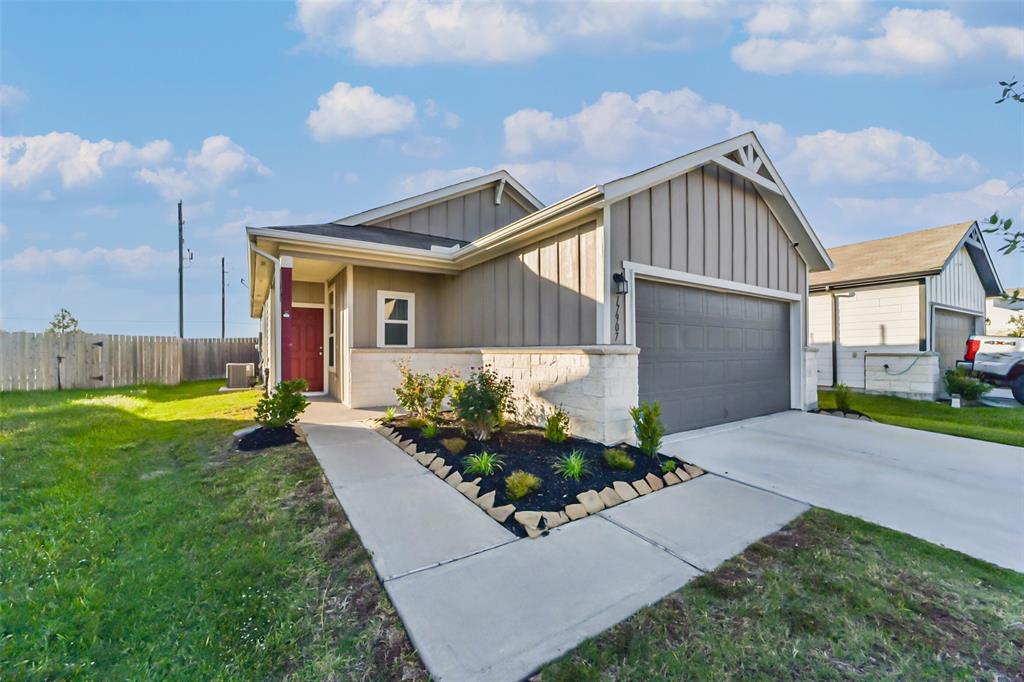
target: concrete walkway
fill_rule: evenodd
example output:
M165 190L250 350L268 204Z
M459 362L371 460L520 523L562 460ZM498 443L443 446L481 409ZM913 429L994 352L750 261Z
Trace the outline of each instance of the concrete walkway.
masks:
M807 509L806 505L710 474L555 529L548 536L533 540L516 538L464 497L362 423L372 412L350 410L334 402L315 401L301 420L308 440L371 559L417 650L432 676L440 680L517 680L680 587L704 571L710 570L764 535L775 531Z
M663 451L696 463L709 471L811 504L862 518L1018 571L1024 569L1024 448L863 421L797 412L788 412L667 437Z

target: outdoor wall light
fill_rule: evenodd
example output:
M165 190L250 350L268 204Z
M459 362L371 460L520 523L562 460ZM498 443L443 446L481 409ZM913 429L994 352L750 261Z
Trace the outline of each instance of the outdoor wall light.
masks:
M624 273L618 272L613 274L613 280L616 285L616 293L624 295L629 293L629 283Z

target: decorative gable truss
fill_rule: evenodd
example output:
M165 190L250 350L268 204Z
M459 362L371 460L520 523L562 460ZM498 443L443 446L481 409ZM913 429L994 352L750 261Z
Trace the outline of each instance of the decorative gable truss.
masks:
M669 178L681 175L695 168L713 163L751 182L776 216L787 236L813 271L828 269L832 266L831 260L754 133L748 132L632 175L607 183L603 187L606 202L610 203L649 188Z

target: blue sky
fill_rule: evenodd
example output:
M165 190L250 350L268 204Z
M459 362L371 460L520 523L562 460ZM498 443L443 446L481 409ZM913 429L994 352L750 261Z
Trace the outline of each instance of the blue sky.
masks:
M186 335L219 336L220 257L228 258L228 335L253 335L258 325L247 317L243 226L324 221L504 166L547 202L753 128L827 247L985 216L996 210L1020 220L1024 203L1024 124L1020 104L994 105L997 80L1024 74L1024 19L1020 2L938 4L654 2L425 3L408 0L394 3L0 3L0 149L2 153L0 327L41 330L59 307L68 307L88 331L160 335L177 333L176 200L185 200L186 242L196 256L186 271ZM1024 286L1024 254L997 259L1004 284Z

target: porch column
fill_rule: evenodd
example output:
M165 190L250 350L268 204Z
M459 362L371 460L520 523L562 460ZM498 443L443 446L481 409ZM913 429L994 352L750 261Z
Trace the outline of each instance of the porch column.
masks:
M292 285L293 257L283 255L280 259L280 284L279 288L280 302L280 318L281 327L279 356L280 368L278 372L279 381L286 381L292 379L292 368L291 363L293 339L293 329L291 317L292 307Z

